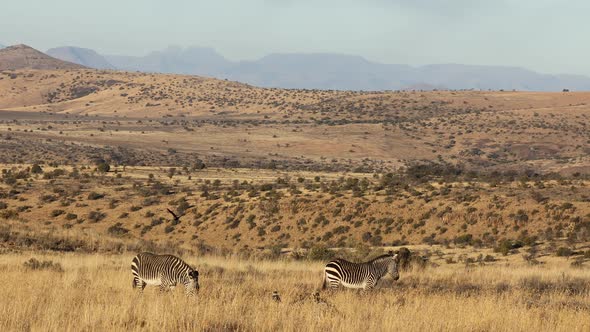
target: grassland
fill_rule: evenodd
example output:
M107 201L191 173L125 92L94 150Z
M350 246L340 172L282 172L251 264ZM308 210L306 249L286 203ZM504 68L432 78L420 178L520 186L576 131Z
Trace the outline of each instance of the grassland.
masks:
M415 268L402 272L399 282L383 279L378 290L368 293L349 291L321 292L322 303L315 302L310 295L321 284L322 262L284 260L270 261L211 256L186 258L201 271L201 290L196 299L185 297L183 290L175 289L172 293L162 294L155 288L147 288L142 296L131 289L130 255L96 255L21 253L3 255L0 259L0 281L3 285L0 296L11 301L0 301L0 327L3 331L26 330L34 331L65 330L158 330L249 331L300 331L303 327L310 331L328 330L415 331L433 330L496 331L587 331L590 327L588 270L571 268L564 259L550 258L542 259L545 264L533 266L522 260L500 258L500 262L465 265L455 264L433 265L421 269ZM34 269L25 264L31 257L59 264L58 268ZM446 255L463 255L494 254L488 251L452 250ZM272 290L277 290L283 300L276 304L271 298Z

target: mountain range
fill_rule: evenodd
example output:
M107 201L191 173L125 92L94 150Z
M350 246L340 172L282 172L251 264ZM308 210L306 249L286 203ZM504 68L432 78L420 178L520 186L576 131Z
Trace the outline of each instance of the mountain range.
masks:
M559 75L543 74L519 67L466 65L458 64L437 64L421 66L412 66L401 64L385 64L370 61L360 56L326 53L305 54L301 53L270 54L259 59L250 61L230 61L211 48L199 47L182 48L178 47L171 47L142 56L112 55L100 54L94 50L69 46L49 49L46 53L51 57L90 68L206 76L237 81L263 87L334 90L363 90L368 91L413 89L422 90L445 89L513 90L532 91L590 90L590 77L578 75Z
M61 47L59 48L53 48L48 50L46 54L52 57L65 61L79 64L88 67L98 69L117 69L112 65L102 56L95 51L90 49L73 47Z

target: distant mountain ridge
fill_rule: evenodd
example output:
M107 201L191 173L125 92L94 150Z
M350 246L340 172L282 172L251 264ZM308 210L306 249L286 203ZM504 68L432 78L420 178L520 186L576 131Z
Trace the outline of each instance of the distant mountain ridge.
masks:
M217 76L222 75L228 68L232 66L232 62L227 60L212 48L194 47L186 48L174 47L170 47L164 50L152 52L143 57L106 55L105 58L117 68L125 70L148 72L185 74L207 76Z
M81 65L57 59L43 53L26 45L20 44L0 49L0 70L29 69L80 69L85 67Z
M191 47L187 48L171 47L142 56L102 55L90 49L71 47L50 48L46 53L58 59L97 69L115 69L131 71L196 75L227 79L262 87L337 90L361 90L370 91L411 89L422 90L445 89L515 90L530 91L560 91L564 89L575 91L590 91L590 78L582 75L557 75L543 74L519 67L466 65L458 64L436 64L416 67L407 65L385 64L370 61L360 56L325 53L302 54L298 53L272 54L253 61L230 61L211 48L201 47ZM4 65L0 62L0 69Z
M271 54L258 60L233 62L226 59L213 49L193 47L185 49L169 48L160 52L153 52L143 57L105 56L117 68L129 70L200 75L232 80L263 87L320 89L349 90L393 90L417 88L430 89L471 89L492 90L559 91L566 88L572 90L590 90L590 78L579 75L556 75L542 74L519 67L466 65L456 64L437 64L415 67L407 65L378 63L369 61L360 56L324 53L306 54L293 53L287 54Z
M64 46L66 47L61 47L49 49L46 54L59 59L70 62L79 64L88 67L98 69L116 69L116 67L111 64L102 56L95 51L90 49L85 48L81 48L69 46Z

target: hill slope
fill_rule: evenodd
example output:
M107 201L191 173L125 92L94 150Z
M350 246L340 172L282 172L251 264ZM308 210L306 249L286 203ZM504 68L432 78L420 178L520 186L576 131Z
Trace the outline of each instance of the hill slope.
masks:
M532 169L538 172L587 173L589 168L588 127L589 93L491 92L463 91L409 92L365 92L273 89L256 87L234 82L191 76L88 70L48 71L24 70L0 73L0 108L7 111L5 118L10 120L43 114L55 120L101 118L105 121L129 120L124 131L92 132L76 127L51 125L55 130L39 132L56 143L63 139L144 150L147 145L151 151L160 150L164 155L145 157L161 164L173 164L193 158L192 152L207 156L220 165L230 164L243 166L333 170L386 170L423 160L441 160L487 171L495 170ZM35 160L47 154L12 132L10 152L22 159ZM173 152L174 160L166 157L170 148ZM62 151L75 151L70 145ZM58 152L55 157L60 159L64 152ZM61 138L59 131L68 133ZM153 130L153 135L144 134Z
M0 50L0 70L32 69L79 69L84 68L84 66L56 59L45 54L26 45L21 44L7 47Z

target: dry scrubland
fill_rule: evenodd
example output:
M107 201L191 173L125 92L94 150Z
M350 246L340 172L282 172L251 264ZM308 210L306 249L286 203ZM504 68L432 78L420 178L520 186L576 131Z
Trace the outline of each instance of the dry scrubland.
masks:
M463 164L470 169L492 171L533 169L538 172L587 173L590 162L588 158L590 93L547 93L492 91L437 91L431 92L409 91L365 92L265 89L238 83L190 76L148 74L86 70L41 71L37 70L0 71L0 147L8 153L0 155L0 162L12 163L16 162L31 163L48 159L65 163L90 163L101 157L123 165L146 165L187 166L198 157L211 166L296 170L386 172L414 162L432 160Z
M362 92L262 89L242 84L198 77L71 69L67 70L0 70L0 254L0 330L196 330L219 331L254 330L348 330L589 331L590 291L588 268L590 257L590 93L532 93L497 91L412 91ZM335 256L364 261L389 246L408 246L412 249L411 263L396 284L386 279L375 292L321 292L324 303L317 303L309 296L321 283L323 263ZM181 255L200 270L202 290L196 300L185 298L182 291L162 295L150 288L142 297L132 291L130 265L132 253L146 250ZM271 300L272 290L278 290L284 300L278 304ZM165 210L173 210L182 217L175 221Z
M0 217L4 220L0 232L0 247L33 247L44 250L117 252L143 244L166 244L171 250L177 248L194 252L210 252L214 250L242 251L255 254L268 249L277 254L281 248L308 249L315 246L344 247L419 244L472 245L498 248L504 251L524 246L535 247L537 243L549 243L546 254L555 254L563 245L558 242L567 239L566 248L576 253L575 244L590 241L590 183L584 177L564 178L557 175L515 178L514 174L485 178L455 175L456 168L416 167L399 174L359 174L263 171L239 169L189 169L142 167L115 168L103 173L94 166L58 167L32 165L6 165L0 178ZM175 221L166 209L174 210L181 218ZM442 172L440 176L427 175L431 171Z
M438 267L415 268L402 272L400 280L394 283L389 279L381 280L381 288L369 293L351 291L322 292L322 303L315 302L310 295L321 282L322 263L306 261L262 261L244 260L233 257L188 257L188 261L201 271L201 290L196 299L187 298L182 290L176 288L172 293L162 294L155 288L147 288L142 296L131 289L130 254L115 255L45 254L23 253L2 255L0 259L1 298L12 300L0 302L0 329L4 331L23 330L127 330L292 331L347 330L392 331L458 330L479 331L586 331L590 329L589 272L585 269L572 269L562 260L547 259L545 265L529 266L518 260L508 260L500 263L475 265L442 265ZM60 266L35 269L25 264L31 257L51 261ZM278 290L282 298L282 303L272 302L272 290ZM455 255L478 255L473 250L453 251Z

